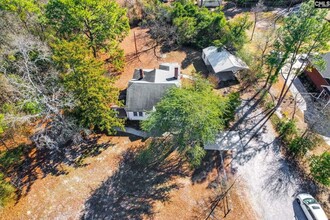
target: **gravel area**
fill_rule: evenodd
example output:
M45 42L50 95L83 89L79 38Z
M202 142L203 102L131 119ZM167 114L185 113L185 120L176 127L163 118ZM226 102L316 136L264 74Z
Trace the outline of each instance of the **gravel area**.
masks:
M301 209L295 201L296 194L303 192L308 192L308 188L312 188L310 184L306 183L295 168L281 153L281 147L275 138L276 134L269 121L253 140L247 143L251 136L249 135L243 136L251 129L256 129L255 124L263 115L259 108L251 114L237 130L241 137L240 144L236 144L236 148L233 148L234 155L234 159L232 163L232 168L242 180L244 186L243 190L248 197L254 210L260 219L271 220L283 219L284 220L296 219L303 220L305 217ZM238 113L241 115L248 109L249 105L247 105Z

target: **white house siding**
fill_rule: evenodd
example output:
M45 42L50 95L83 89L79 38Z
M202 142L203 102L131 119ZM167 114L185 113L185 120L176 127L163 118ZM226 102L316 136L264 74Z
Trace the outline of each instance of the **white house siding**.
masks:
M210 65L209 61L208 61L207 57L203 51L202 56L202 58L204 62L206 65Z
M148 115L146 114L148 113L142 112L142 116L139 116L139 112L137 112L137 116L134 116L134 112L127 112L127 116L129 120L143 120L147 119Z

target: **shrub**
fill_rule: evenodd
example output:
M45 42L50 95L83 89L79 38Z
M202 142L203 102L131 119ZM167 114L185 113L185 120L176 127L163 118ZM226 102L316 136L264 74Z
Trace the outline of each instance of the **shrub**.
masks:
M13 201L16 197L15 191L16 191L15 187L13 186L4 179L4 176L1 172L0 175L0 207L4 207L7 204Z
M285 120L280 120L280 122L278 123L276 128L278 132L282 135L283 139L284 142L289 143L297 133L298 132L297 129L295 121L290 119L291 120L287 120L283 119Z
M271 122L273 126L277 129L278 125L281 121L281 119L275 114L273 114L270 119Z
M227 109L225 113L224 114L224 122L226 127L228 127L230 122L234 120L235 116L235 112L237 108L241 105L241 101L239 93L235 92L237 93L231 93L227 96L228 100L227 105Z
M28 147L24 145L19 145L21 146L5 151L0 153L0 168L5 169L3 170L8 170L10 167L18 165L22 162L23 150L23 148Z
M155 157L155 153L154 155L155 151L154 149L150 144L149 146L140 152L137 156L137 162L138 164L144 166L142 165L147 165L151 163L154 159Z
M146 166L156 163L161 162L167 157L167 155L173 152L173 148L170 142L166 142L166 140L156 140L156 139L149 143L147 147L139 152L137 156L136 160L139 165Z
M296 137L289 143L288 148L291 153L295 156L302 156L306 154L308 150L312 149L315 145L315 143L307 137Z
M274 108L275 105L273 101L266 101L268 102L264 102L266 103L264 104L266 109L270 110L270 109Z
M4 103L0 109L0 112L5 113L15 113L15 105L13 104L8 103Z
M2 114L0 114L0 135L5 132L5 131L7 127L6 123L4 121L4 115Z
M311 159L310 168L311 166L311 173L314 178L319 182L327 186L330 186L330 152L324 152L322 155L318 156L313 156Z
M201 165L202 160L206 154L206 151L201 146L197 145L196 146L189 148L189 149L186 153L186 154L188 161L192 168L196 168Z
M22 108L23 111L28 114L36 114L40 112L41 111L40 107L38 103L34 101L32 101L24 103L23 107Z

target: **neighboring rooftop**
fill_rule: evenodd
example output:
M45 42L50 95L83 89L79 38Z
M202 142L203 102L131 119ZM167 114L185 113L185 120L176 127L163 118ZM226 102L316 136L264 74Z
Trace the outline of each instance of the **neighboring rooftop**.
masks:
M248 69L248 67L243 61L226 50L224 49L220 49L216 47L212 46L203 49L203 52L208 60L213 69L215 73L222 72L226 72L230 71L234 73L240 70L244 69Z
M178 63L164 63L159 66L159 69L143 69L142 77L140 68L135 70L133 78L129 83L127 90L126 107L126 111L144 112L153 110L154 106L158 103L165 94L168 89L174 86L180 86L180 67ZM177 68L178 77L175 79L175 68Z
M324 58L325 64L325 69L321 70L321 68L317 68L321 75L325 78L326 78L330 79L330 52L327 53L322 55L323 60Z

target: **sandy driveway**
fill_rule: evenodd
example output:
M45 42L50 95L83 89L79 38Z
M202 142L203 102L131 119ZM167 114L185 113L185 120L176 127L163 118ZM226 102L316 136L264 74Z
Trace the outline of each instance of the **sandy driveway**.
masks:
M262 117L260 110L255 110L243 123L236 131L238 132L241 137L240 143L235 144L233 148L235 157L232 164L232 167L240 177L244 186L244 191L251 203L260 219L271 220L288 220L295 219L304 220L305 217L295 200L295 196L299 193L308 191L305 186L308 185L302 181L299 175L286 159L282 155L280 151L280 145L275 141L276 134L269 122L251 142L245 146L250 137L249 135L245 136L246 131L255 127L255 123ZM248 105L239 112L240 116L247 110Z

